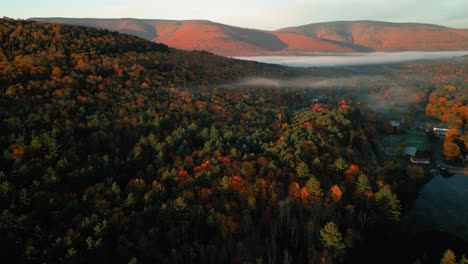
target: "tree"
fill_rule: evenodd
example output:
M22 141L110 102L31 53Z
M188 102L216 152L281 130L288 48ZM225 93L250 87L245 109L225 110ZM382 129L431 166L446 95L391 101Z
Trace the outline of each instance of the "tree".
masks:
M317 157L313 160L312 164L314 169L319 170L321 167L321 162L319 158Z
M330 194L329 192L330 197L333 202L339 202L341 200L342 196L342 192L338 185L333 185L330 189Z
M450 159L454 159L459 157L461 152L459 146L452 141L453 140L446 139L444 142L443 147L443 151L446 158Z
M345 160L341 157L340 157L335 161L334 165L335 169L339 172L342 172L346 170L347 166L347 164Z
M300 161L296 168L296 172L298 177L301 178L309 177L310 176L310 172L309 168L306 163Z
M370 191L371 191L371 189L368 178L366 175L362 174L360 174L357 179L356 186L356 190L359 192L364 193Z
M291 182L291 183L288 188L288 192L290 197L296 200L298 200L299 199L301 195L300 194L300 188L298 183L296 182Z
M353 234L353 230L351 228L347 228L345 232L344 240L344 244L349 248L353 248L354 247Z
M468 259L464 256L466 255L462 255L461 259L460 260L460 264L468 264Z
M344 174L345 174L345 180L348 182L354 182L355 178L360 175L360 170L358 166L354 164L351 164L347 169Z
M454 252L449 249L447 249L444 253L440 261L440 264L456 264L456 257L454 253Z
M305 186L309 194L313 197L318 199L322 197L324 195L320 186L320 182L313 176L309 178L310 179L306 182L306 186Z
M330 251L334 257L340 256L344 254L345 252L345 245L341 234L338 230L334 222L328 222L320 231L320 238L319 238L322 245L324 247Z
M375 194L374 198L378 209L385 219L393 222L397 222L400 220L401 212L401 207L400 202L395 194L393 194L389 186L387 184Z
M411 178L416 181L423 180L424 178L424 170L421 166L413 165L409 165L406 170L406 174Z
M136 204L136 200L134 195L133 193L129 193L126 199L125 198L125 203L124 203L126 207L131 208Z

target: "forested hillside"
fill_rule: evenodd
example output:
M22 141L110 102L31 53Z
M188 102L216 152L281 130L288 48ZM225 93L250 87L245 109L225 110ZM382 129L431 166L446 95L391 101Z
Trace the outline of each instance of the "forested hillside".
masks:
M382 51L392 52L397 51L431 51L454 50L467 50L468 44L468 30L451 28L436 25L415 23L393 23L377 21L339 21L309 24L301 26L284 28L272 31L249 28L244 28L203 20L173 20L125 18L117 19L93 18L62 18L58 17L44 18L37 17L30 20L88 26L103 29L113 30L138 36L145 39L165 44L176 48L190 50L205 50L227 56L248 56L289 54L290 55L315 52L359 52Z
M389 255L388 263L394 263L391 250L383 247L377 252L361 252L392 236L407 205L395 194L416 184L396 162L379 163L372 154L377 147L375 119L361 116L361 104L353 99L331 96L326 102L312 103L321 91L309 89L231 88L225 84L246 76L294 76L306 71L312 74L319 70L289 69L284 67L232 60L201 52L184 52L130 36L82 27L0 19L0 208L0 253L7 262L83 263L87 262L122 263L329 263L350 260L375 263L380 253Z

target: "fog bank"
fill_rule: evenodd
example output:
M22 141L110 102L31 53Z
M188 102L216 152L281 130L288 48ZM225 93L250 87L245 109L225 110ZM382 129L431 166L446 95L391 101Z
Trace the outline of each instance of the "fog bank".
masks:
M440 52L383 52L361 53L312 53L307 56L263 56L241 57L235 57L238 59L256 61L260 62L290 66L295 67L325 67L348 66L380 64L406 62L418 60L441 59L451 58L461 56L468 55L468 51L442 51Z
M347 89L351 90L354 98L359 101L365 106L371 108L378 113L385 114L394 113L401 113L407 109L410 105L417 106L419 100L416 95L417 88L398 81L393 75L355 75L347 77L343 76L331 77L306 77L282 80L281 79L259 78L247 78L235 83L228 84L224 87L234 89L250 87L251 88L266 88L287 89L291 88L310 89L318 89L319 93L327 91L328 93L332 89L342 90Z

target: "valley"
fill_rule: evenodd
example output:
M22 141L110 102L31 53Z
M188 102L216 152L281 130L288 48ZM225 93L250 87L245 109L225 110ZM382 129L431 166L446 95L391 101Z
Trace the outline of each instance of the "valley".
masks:
M308 42L314 49L319 45L350 51L411 49L416 41L442 39L426 50L458 50L466 46L466 31L427 25L375 23L368 22L319 24L270 32L233 28L205 21L183 22L156 20L46 20L41 22L0 18L0 187L0 253L8 263L33 262L174 263L437 263L448 248L461 259L468 245L466 230L456 233L467 221L462 201L466 195L455 187L465 187L468 177L442 178L435 168L439 160L457 168L466 166L468 150L468 57L457 54L425 60L332 67L294 67L228 58L217 55L260 54L292 49L283 38L317 38L318 43ZM403 44L366 39L357 33L364 28L375 30L376 25L398 37L392 28L416 28L426 33ZM408 146L431 152L429 164L415 163L404 152ZM424 132L436 126L446 129L446 135L438 139ZM237 41L234 46L212 42L211 38L226 41L226 31ZM453 219L442 223L443 228L438 228L445 216ZM124 34L95 27L124 31ZM52 21L86 25L66 25ZM205 49L209 51L187 51L192 49ZM295 44L301 50L310 48Z

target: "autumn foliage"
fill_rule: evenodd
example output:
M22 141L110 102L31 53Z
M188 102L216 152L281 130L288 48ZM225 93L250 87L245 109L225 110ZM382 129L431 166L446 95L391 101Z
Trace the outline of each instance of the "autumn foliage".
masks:
M228 263L234 260L251 261L255 258L280 262L285 256L313 263L327 256L336 259L347 257L345 247L355 241L375 237L383 220L397 222L400 218L400 202L395 192L400 183L392 177L400 173L398 164L389 169L384 165L364 159L368 151L360 147L366 143L376 144L374 121L364 118L349 96L330 96L327 103L310 105L321 91L310 89L254 89L250 87L232 89L225 83L253 74L278 77L295 75L304 71L317 73L321 70L295 69L228 59L203 52L180 51L127 35L82 27L0 19L0 146L3 151L0 161L0 253L15 262L50 263L64 262L183 263L201 262ZM346 242L341 238L346 231Z

